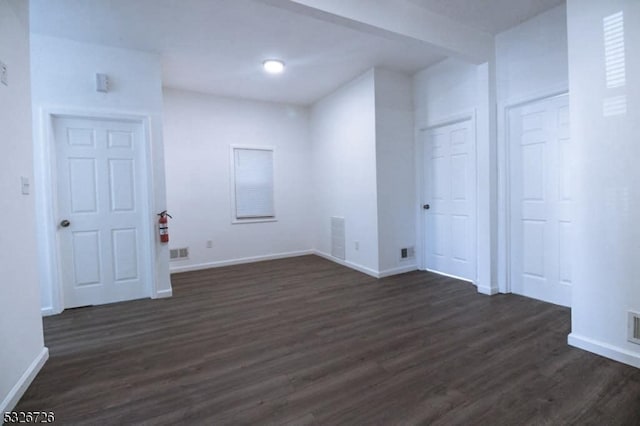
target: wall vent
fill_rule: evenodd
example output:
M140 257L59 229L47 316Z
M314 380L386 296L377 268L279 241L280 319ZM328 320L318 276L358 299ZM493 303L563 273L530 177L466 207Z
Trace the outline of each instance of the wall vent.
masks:
M406 248L401 248L400 251L400 256L401 260L411 259L415 257L415 248L416 247L413 246Z
M171 261L188 259L189 255L189 248L187 247L185 248L170 249L170 259Z
M343 260L346 258L345 247L345 222L344 218L340 217L331 217L331 243L332 241L331 254L332 256Z
M628 314L628 340L633 343L640 344L640 313L629 311Z

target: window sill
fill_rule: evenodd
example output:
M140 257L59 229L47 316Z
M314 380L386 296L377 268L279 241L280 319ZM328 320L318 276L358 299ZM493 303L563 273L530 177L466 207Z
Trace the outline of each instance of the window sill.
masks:
M236 224L257 223L276 222L279 220L278 219L274 217L275 218L258 218L238 219L234 219L232 220L232 224Z

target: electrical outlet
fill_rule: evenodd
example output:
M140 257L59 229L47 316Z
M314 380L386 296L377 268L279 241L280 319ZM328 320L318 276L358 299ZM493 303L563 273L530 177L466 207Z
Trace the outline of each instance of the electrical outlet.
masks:
M213 243L212 240L207 240L206 245L207 248L211 248L213 247Z
M2 62L0 62L0 82L3 84L8 86L8 72L7 65Z
M354 243L354 247L357 252L359 249L359 241L355 241Z
M415 257L415 249L414 245L409 247L400 249L400 259L403 260L410 259Z

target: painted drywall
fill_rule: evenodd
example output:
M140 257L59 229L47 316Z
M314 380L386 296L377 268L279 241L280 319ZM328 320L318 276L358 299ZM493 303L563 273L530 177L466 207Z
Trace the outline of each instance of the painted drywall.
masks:
M346 264L376 276L379 270L377 195L376 162L376 127L374 70L370 70L315 104L311 107L310 124L313 184L310 192L313 196L313 246L319 253L329 256L331 252L331 233L330 218L336 216L345 218L345 237Z
M640 345L627 342L627 314L629 310L640 312L640 288L638 284L640 245L640 229L636 223L640 213L640 172L638 168L640 123L640 29L640 3L636 0L569 0L567 6L568 23L571 129L574 149L571 166L574 177L575 204L574 213L574 265L572 271L575 283L572 296L572 332L569 338L571 344L635 366L640 368ZM604 41L604 18L623 12L624 65L617 71L623 71L626 77L623 82L615 87L608 87ZM612 29L621 29L621 25L609 24Z
M566 26L566 8L564 4L539 15L513 28L499 34L495 38L496 60L497 98L499 103L512 103L539 96L553 90L566 90L568 85L567 41Z
M402 248L416 247L416 237L415 214L417 207L415 181L412 81L408 75L377 68L374 70L375 84L375 120L377 199L378 218L379 274L385 275L417 269L415 256L403 260L400 255Z
M21 194L21 177L27 177L33 184L33 157L30 100L28 2L15 0L0 0L0 59L8 68L8 85L0 84L0 146L4 154L0 157L0 207L5 225L0 235L0 274L2 281L0 288L0 413L11 410L46 359L48 352L44 346L42 322L39 306L40 302L37 267L36 223L33 190L37 188L31 185L29 196Z
M568 88L568 72L566 6L563 4L496 36L496 94L498 107L496 112L497 130L498 193L497 212L494 216L498 223L498 231L497 280L500 291L506 292L510 291L507 277L508 263L507 207L508 203L507 182L506 114L510 106L552 95L567 92Z
M415 124L418 129L424 128L436 123L446 121L463 113L467 113L477 107L477 66L469 63L454 59L448 59L415 74L413 79L414 89L414 96Z
M51 188L52 180L44 170L48 162L45 157L47 142L44 116L46 111L67 111L80 114L122 114L149 117L152 161L153 213L166 209L164 154L163 150L161 65L159 56L155 54L83 43L33 34L31 40L32 68L32 91L34 122L34 137L36 149L36 172L37 184L43 188ZM41 191L36 204L39 225L38 233L42 290L42 307L44 313L56 313L60 308L57 296L57 285L52 277L57 277L55 263L49 255L56 242L48 241L49 227L52 223L50 201L46 199L45 192ZM155 275L157 290L156 297L169 296L171 292L167 246L155 241ZM95 76L97 72L108 74L111 85L109 93L96 92Z
M422 174L423 176L423 147L420 143L419 133L426 128L468 117L474 117L476 138L477 200L477 276L474 281L481 293L494 294L498 291L496 278L497 224L495 220L495 208L497 200L496 184L495 127L495 90L493 61L478 65L471 64L454 59L448 59L413 75L414 116L416 137L415 152L417 179L416 183L418 204L428 203L423 191ZM418 261L420 267L424 268L423 254L424 212L419 210L416 217L417 229Z
M172 248L189 247L189 259L171 262L171 270L177 271L218 266L232 263L306 253L310 252L312 244L310 215L312 206L309 128L309 113L307 108L289 105L221 97L171 89L164 89L164 127L168 206L173 217L170 226ZM274 148L274 173L276 221L270 222L232 224L230 145L264 146ZM211 248L207 248L207 241L212 241Z
M281 6L287 7L297 12L307 13L315 17L355 28L361 31L364 26L369 31L389 37L401 37L426 43L448 56L457 56L473 62L482 63L490 56L493 45L493 38L489 33L472 28L441 14L434 13L414 1L401 0L387 1L353 0L347 2L340 0L292 0L288 2L274 2Z

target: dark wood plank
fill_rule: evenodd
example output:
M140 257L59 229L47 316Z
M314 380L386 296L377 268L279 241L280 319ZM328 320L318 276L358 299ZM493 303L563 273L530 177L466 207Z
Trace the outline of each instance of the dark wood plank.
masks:
M46 341L51 357L21 401L16 410L50 410L64 424L181 423L212 424L640 424L640 371L568 346L565 341L570 329L570 310L514 295L481 296L472 285L421 271L377 280L314 256L301 257L173 275L174 298L159 300L144 300L72 310L44 320Z

